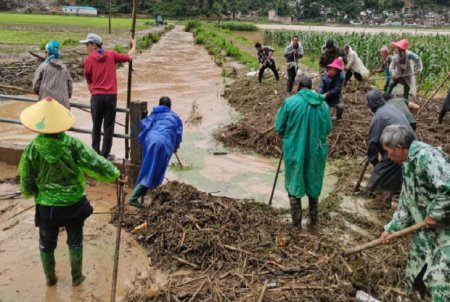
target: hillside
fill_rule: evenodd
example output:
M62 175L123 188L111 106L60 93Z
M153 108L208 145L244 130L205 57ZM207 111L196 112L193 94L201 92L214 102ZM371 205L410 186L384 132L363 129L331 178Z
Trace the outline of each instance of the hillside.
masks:
M405 7L414 7L425 10L440 11L448 10L450 6L450 0L387 0L383 1L369 0L358 1L348 0L267 0L263 1L257 0L170 0L147 0L138 2L138 13L148 13L154 15L161 14L165 16L177 18L203 16L213 17L226 15L232 17L240 15L246 15L266 17L269 10L275 10L279 16L293 16L305 20L312 20L319 21L324 18L321 12L327 12L325 17L329 18L341 15L348 15L351 19L359 16L360 12L368 9L380 12L384 10L397 11ZM37 11L41 10L46 11L54 9L58 6L71 4L84 5L96 7L100 13L106 13L109 9L108 1L100 0L1 0L0 5L0 10L23 11L32 10ZM132 0L112 0L112 13L130 13L132 9Z

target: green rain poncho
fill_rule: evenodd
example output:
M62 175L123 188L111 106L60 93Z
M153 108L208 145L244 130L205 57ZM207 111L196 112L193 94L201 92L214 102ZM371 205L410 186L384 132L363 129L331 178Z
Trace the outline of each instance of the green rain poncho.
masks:
M329 108L325 101L325 97L317 93L310 90L302 89L297 94L287 98L277 114L275 125L275 131L283 136L283 144L285 167L285 187L289 195L300 198L307 194L309 197L318 198L321 192L328 150L327 136L332 127L332 122Z
M450 302L450 159L439 149L419 141L414 141L409 148L407 160L403 164L404 171L402 189L398 206L390 223L385 226L385 230L392 232L400 231L414 224L422 222L429 215L441 224L435 229L424 229L417 231L409 251L406 273L406 284L411 287L416 277L427 263L427 270L423 279L432 295L432 302Z
M85 182L85 174L97 180L107 182L112 182L116 180L120 174L117 168L107 160L100 156L91 148L79 140L62 133L58 135L47 135L39 134L26 148L23 153L19 164L20 188L22 193L25 198L35 197L35 203L46 206L69 206L79 201L85 194L84 190Z

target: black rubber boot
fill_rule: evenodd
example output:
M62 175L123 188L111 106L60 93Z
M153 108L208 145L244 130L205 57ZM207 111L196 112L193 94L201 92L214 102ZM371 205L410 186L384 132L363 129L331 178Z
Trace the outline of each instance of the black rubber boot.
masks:
M313 227L317 226L318 220L318 199L310 197L309 198L309 207L310 221L310 225Z
M443 110L439 113L438 120L439 124L441 124L446 113L446 112L447 111Z
M342 117L344 110L343 108L336 108L336 119L338 120L342 119Z
M302 220L302 214L301 199L293 197L291 197L289 198L290 202L290 206L292 219L292 224L294 227L301 228Z
M44 273L46 278L46 282L47 286L52 286L56 284L57 282L57 278L55 272L55 261L54 252L46 252L41 250L40 252L41 260L43 265Z

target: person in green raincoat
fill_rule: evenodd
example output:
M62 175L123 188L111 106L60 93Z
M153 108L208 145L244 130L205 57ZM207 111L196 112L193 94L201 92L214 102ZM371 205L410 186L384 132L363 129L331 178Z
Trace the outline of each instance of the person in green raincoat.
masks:
M296 80L299 88L297 94L286 99L278 112L275 124L275 131L283 137L283 155L285 163L285 187L288 193L290 204L293 225L301 228L302 216L301 198L306 194L309 198L310 223L313 227L317 224L318 208L318 199L321 193L328 150L327 136L331 130L332 126L331 113L324 96L311 90L312 86L312 79L305 76L299 76Z
M119 176L119 171L108 160L98 155L91 147L63 132L71 128L75 121L73 114L53 98L49 97L25 109L21 114L20 118L23 125L29 130L39 133L25 149L19 162L20 190L25 198L34 197L36 205L35 223L39 230L39 249L47 284L51 286L57 284L57 277L55 273L55 260L54 253L57 243L59 227L65 227L71 266L72 285L77 286L83 282L85 278L82 273L83 243L83 228L84 220L93 213L93 209L85 195L85 174L97 180L107 182L114 182Z
M399 205L394 214L392 219L386 226L381 238L386 242L389 234L406 228L414 224L425 222L426 228L417 231L409 252L406 273L406 283L409 289L417 289L423 297L430 292L433 302L450 302L450 159L442 150L417 140L411 128L400 125L392 125L385 128L380 140L390 159L398 163L403 163L404 170L402 188L399 201Z

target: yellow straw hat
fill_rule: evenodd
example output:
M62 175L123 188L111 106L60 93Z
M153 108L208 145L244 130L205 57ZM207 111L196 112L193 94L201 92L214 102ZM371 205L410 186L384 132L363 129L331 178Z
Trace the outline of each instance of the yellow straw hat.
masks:
M20 116L20 120L25 127L30 130L38 133L49 134L53 134L63 132L71 128L75 122L75 117L69 110L51 97L48 97L40 101L23 110Z

